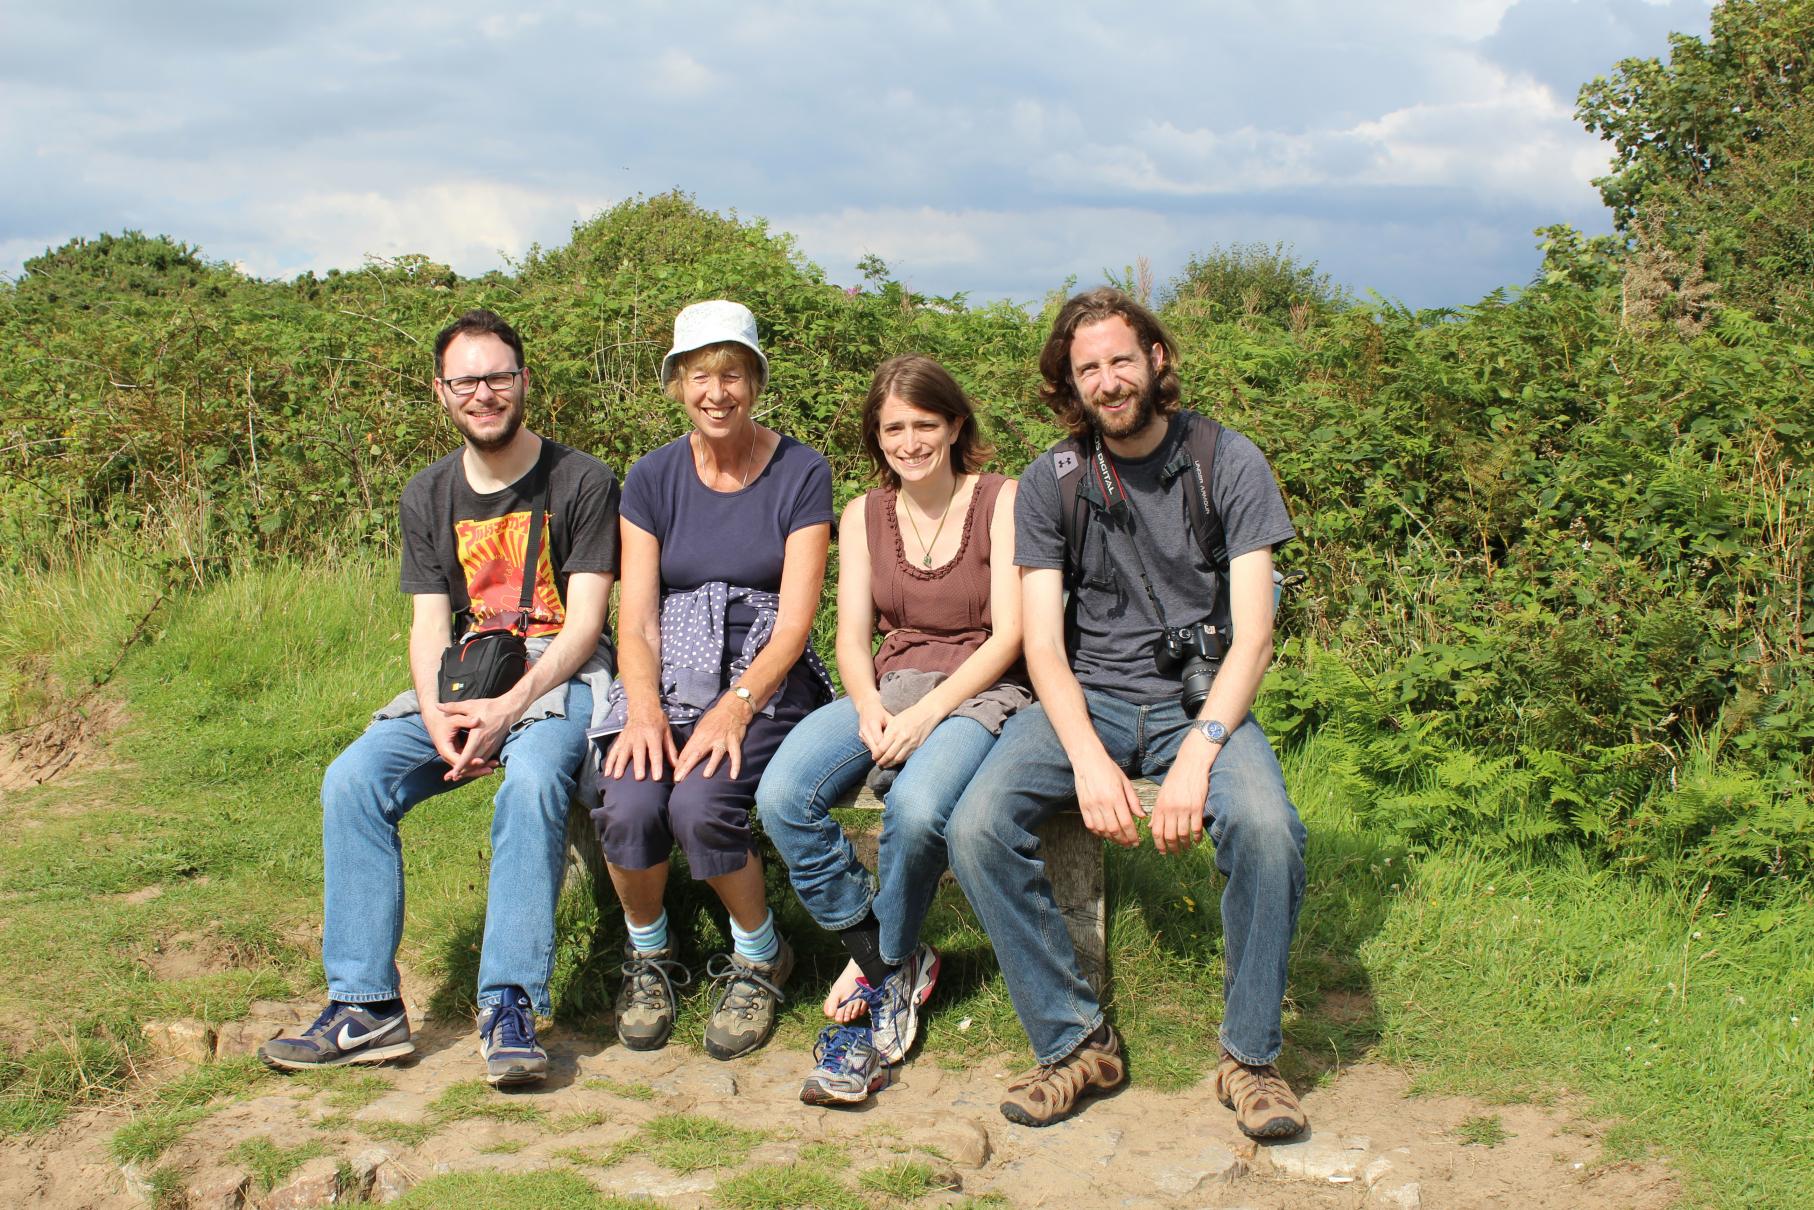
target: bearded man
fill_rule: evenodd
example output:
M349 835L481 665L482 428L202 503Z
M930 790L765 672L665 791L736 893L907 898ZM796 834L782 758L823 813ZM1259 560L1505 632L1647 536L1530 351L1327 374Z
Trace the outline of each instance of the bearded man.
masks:
M491 1084L524 1084L545 1079L549 1060L536 1038L535 1014L549 1015L556 903L564 868L567 815L589 749L586 732L607 693L616 661L606 625L608 596L617 568L619 483L596 458L539 436L522 424L530 380L520 336L496 313L473 309L439 333L434 345L434 394L464 445L412 477L401 496L402 590L414 599L407 657L414 687L391 702L327 770L322 789L325 900L322 954L330 1001L312 1026L261 1047L264 1062L283 1071L400 1059L414 1051L395 960L403 929L404 882L399 823L415 805L434 795L501 769L492 818L488 902L477 977L479 1048ZM512 686L477 700L443 700L438 679L444 655L455 637L509 629L526 636L529 666Z
M1040 858L1036 829L1073 798L1092 833L1128 847L1140 843L1136 819L1146 814L1130 778L1161 780L1149 827L1158 852L1183 855L1208 834L1227 885L1222 901L1226 967L1216 1091L1247 1135L1268 1139L1298 1134L1308 1123L1277 1066L1289 950L1303 892L1305 831L1286 792L1278 760L1249 710L1271 657L1274 599L1272 551L1295 534L1269 464L1250 440L1194 412L1180 411L1177 346L1152 312L1117 290L1099 289L1071 298L1058 313L1041 357L1042 395L1072 435L1026 469L1017 495L1015 564L1022 568L1024 657L1040 702L1011 719L955 809L946 832L952 869L991 941L1039 1066L1010 1082L1001 1110L1014 1122L1041 1127L1072 1114L1084 1095L1111 1090L1127 1078L1121 1043L1084 978Z

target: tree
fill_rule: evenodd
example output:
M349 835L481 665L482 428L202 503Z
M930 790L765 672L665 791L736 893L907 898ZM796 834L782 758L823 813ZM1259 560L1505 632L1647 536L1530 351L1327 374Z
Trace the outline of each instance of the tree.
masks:
M1615 146L1614 172L1595 181L1620 230L1628 230L1648 201L1661 201L1670 212L1678 208L1687 192L1718 176L1731 159L1774 129L1776 114L1796 104L1805 85L1814 43L1814 0L1726 0L1713 11L1709 41L1672 33L1670 61L1630 58L1619 61L1611 77L1598 77L1580 89L1576 117Z
M1684 235L1696 234L1706 243L1708 272L1722 284L1722 299L1762 317L1814 320L1809 308L1811 284L1814 280L1814 98L1805 98L1773 119L1769 131L1727 162L1718 178L1685 197L1679 216Z
M1207 252L1190 258L1182 272L1168 284L1162 299L1165 306L1216 320L1230 321L1252 316L1265 317L1285 327L1301 327L1311 315L1337 309L1347 301L1347 294L1312 262L1299 262L1288 244L1252 242L1213 247Z

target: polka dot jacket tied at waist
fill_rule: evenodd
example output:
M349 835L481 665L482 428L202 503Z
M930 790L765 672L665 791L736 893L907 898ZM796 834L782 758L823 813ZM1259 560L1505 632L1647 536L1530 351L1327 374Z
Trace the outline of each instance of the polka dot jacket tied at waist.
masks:
M696 721L750 666L773 635L780 602L778 593L729 585L715 580L690 591L667 593L661 603L661 693L664 712L670 724L680 725ZM724 675L727 635L727 617L731 604L740 602L756 613L742 646ZM612 685L610 701L602 722L587 733L596 739L622 732L627 719L627 700L620 680ZM809 644L802 658L823 689L825 701L832 697L832 683L827 670ZM772 697L759 712L772 717L776 705Z

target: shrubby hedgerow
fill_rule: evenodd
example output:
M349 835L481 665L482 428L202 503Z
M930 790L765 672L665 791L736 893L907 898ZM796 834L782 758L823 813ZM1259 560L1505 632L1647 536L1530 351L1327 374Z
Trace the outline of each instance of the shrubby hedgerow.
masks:
M1454 312L1318 305L1282 319L1178 303L1166 311L1182 347L1186 398L1251 435L1273 458L1302 535L1283 557L1309 579L1287 604L1281 662L1261 705L1279 743L1323 733L1371 823L1420 846L1460 835L1534 853L1580 846L1618 864L1740 888L1758 878L1804 877L1814 850L1808 778L1814 771L1814 660L1808 652L1814 481L1803 419L1814 355L1795 330L1728 311L1694 340L1628 322L1605 250L1557 237L1541 281ZM169 560L173 579L202 580L262 558L351 550L394 559L395 502L405 478L455 441L429 396L431 334L467 306L493 306L524 331L531 355L534 424L620 468L684 430L684 416L659 393L654 375L678 307L707 296L737 297L757 312L774 371L762 419L828 452L844 498L866 481L855 423L870 371L884 356L915 349L944 359L981 405L1002 469L1013 472L1057 436L1033 389L1045 316L911 293L873 264L864 289L835 286L782 235L671 194L625 203L577 226L564 246L534 250L511 272L467 278L416 256L285 282L253 281L184 245L134 234L74 242L29 263L21 280L0 287L0 326L14 355L0 418L0 553L11 575L29 574L72 545L106 544Z

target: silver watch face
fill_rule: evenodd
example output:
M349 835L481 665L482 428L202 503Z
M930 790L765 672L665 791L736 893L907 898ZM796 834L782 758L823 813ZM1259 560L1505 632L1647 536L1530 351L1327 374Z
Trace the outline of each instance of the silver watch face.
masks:
M1228 734L1226 727L1219 720L1208 720L1198 724L1197 729L1209 742L1219 744L1226 741Z

